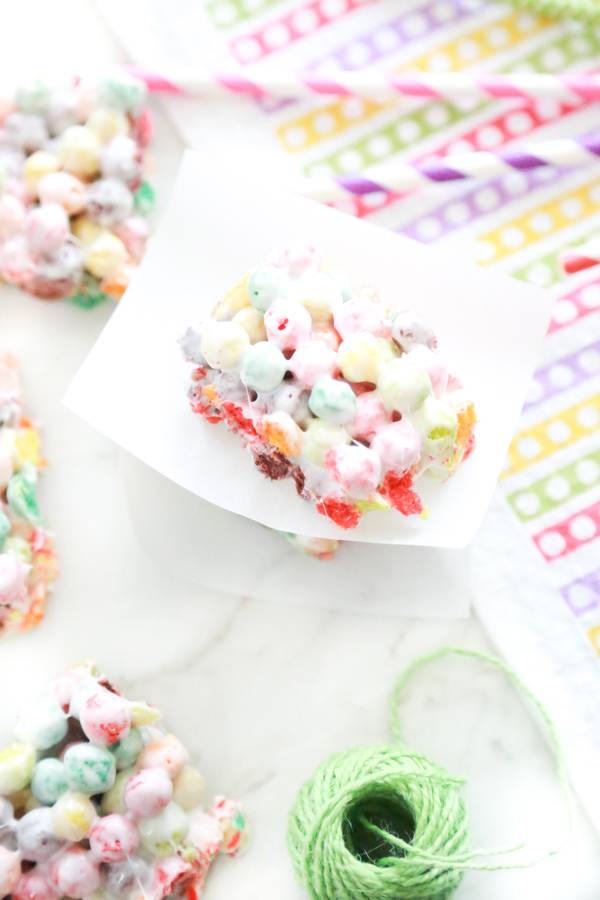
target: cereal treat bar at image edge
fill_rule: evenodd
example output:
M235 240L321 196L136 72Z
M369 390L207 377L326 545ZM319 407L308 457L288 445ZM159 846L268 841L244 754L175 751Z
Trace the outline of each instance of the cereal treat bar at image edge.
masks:
M38 431L35 424L23 415L22 400L15 358L0 355L0 637L14 632L25 631L38 624L43 616L45 600L50 586L58 575L56 555L53 550L52 539L41 517L36 498L36 487L38 472L45 463L39 453L40 446Z
M0 899L11 895L14 900L58 900L61 896L79 900L160 900L164 897L198 898L210 866L220 852L234 857L248 842L245 815L239 802L218 796L209 810L202 808L203 778L188 762L188 753L180 741L161 726L159 711L144 702L128 702L104 676L98 675L89 661L51 680L42 698L21 713L14 731L17 742L0 753Z
M101 78L96 82L82 81L75 86L60 85L38 78L17 88L13 101L0 98L0 277L40 299L55 300L67 296L82 307L92 307L109 297L120 299L144 253L148 234L147 216L153 206L154 192L146 177L152 166L147 150L154 131L151 113L144 105L147 90L143 82L119 73Z
M281 536L285 538L290 545L301 554L325 561L332 559L338 550L342 542L337 540L320 538L300 535L288 532L278 532Z
M395 509L404 516L428 516L413 482L422 474L443 481L453 474L474 447L476 417L473 403L456 374L450 372L437 351L434 331L417 315L409 311L389 312L370 286L355 290L347 273L323 268L319 252L309 244L275 251L236 284L216 306L210 319L189 327L178 339L185 357L193 366L187 388L191 409L211 423L224 422L229 430L239 435L259 471L272 480L293 477L298 495L342 529L354 529L366 511Z

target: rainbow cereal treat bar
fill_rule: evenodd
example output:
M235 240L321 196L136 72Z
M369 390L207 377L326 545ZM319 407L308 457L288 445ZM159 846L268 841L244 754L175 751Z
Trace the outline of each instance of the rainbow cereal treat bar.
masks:
M367 510L393 508L405 516L427 516L413 481L422 474L443 481L453 474L474 446L475 410L457 376L450 373L436 349L436 335L420 317L408 310L391 313L368 286L355 291L347 274L323 268L319 252L311 245L289 247L271 254L231 289L216 307L210 320L188 328L178 341L186 358L193 366L187 394L193 411L212 423L222 421L243 440L258 469L272 480L293 477L300 497L314 504L317 511L343 529L354 529Z
M23 415L21 393L17 375L16 362L11 356L0 357L0 636L13 632L27 630L41 621L48 588L57 576L57 565L51 538L41 518L35 494L38 471L44 463L39 454L39 437L35 425Z
M186 748L160 725L160 712L143 702L128 702L90 663L85 663L53 679L39 701L22 712L15 729L16 742L0 754L0 898L11 895L14 900L57 900L61 897L103 900L160 900L165 896L196 900L211 864L219 852L235 856L248 840L244 812L238 802L217 798L208 812L202 807L203 781L197 770L189 765Z
M55 300L67 295L81 306L90 307L109 297L120 299L145 250L148 228L145 217L152 206L153 190L146 179L150 163L146 152L153 135L152 116L144 104L146 89L144 83L123 73L71 86L60 85L38 78L17 88L13 101L0 99L0 276L40 299Z

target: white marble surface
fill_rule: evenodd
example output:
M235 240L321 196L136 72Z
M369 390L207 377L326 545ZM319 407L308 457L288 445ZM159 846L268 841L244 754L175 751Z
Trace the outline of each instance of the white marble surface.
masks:
M412 657L447 643L490 649L477 620L441 621L374 617L256 601L207 590L176 579L153 564L136 545L122 491L117 449L60 405L61 395L110 313L109 305L87 313L66 303L41 303L3 286L0 290L0 349L10 349L21 357L30 413L44 421L44 449L52 464L42 482L41 503L56 532L62 572L45 621L36 631L0 644L0 742L7 742L18 707L34 696L44 680L87 655L96 656L102 668L129 694L161 706L171 729L185 741L206 779L209 793L224 792L245 800L255 834L249 854L239 861L221 860L210 877L206 900L301 900L304 891L295 886L285 847L286 816L299 785L328 754L346 747L388 739L387 699L395 678ZM438 663L416 680L402 712L408 742L466 779L474 845L503 845L533 836L537 847L556 836L562 823L553 761L539 732L512 689L501 677L466 661ZM87 0L59 0L46 4L25 0L4 7L3 32L9 51L1 66L23 54L49 64L59 55L73 52L74 66L120 58L120 52ZM573 842L560 856L529 871L467 874L456 896L457 900L596 900L600 893L600 840L578 807ZM156 152L164 190L172 180L181 148L162 118Z

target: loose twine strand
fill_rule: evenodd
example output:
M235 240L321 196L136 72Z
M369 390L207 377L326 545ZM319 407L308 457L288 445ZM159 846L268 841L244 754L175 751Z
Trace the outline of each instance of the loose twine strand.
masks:
M392 734L397 744L403 746L399 720L399 698L408 680L417 668L449 655L455 655L484 661L496 667L509 676L520 690L536 708L547 729L556 759L559 784L567 815L567 827L565 835L556 847L533 856L528 861L501 863L479 863L464 865L464 869L477 869L492 870L529 868L548 858L561 852L571 839L573 824L573 799L568 779L565 759L555 723L541 702L520 677L517 672L501 660L486 653L453 647L445 647L415 660L400 677L392 694L390 707ZM519 844L504 848L470 851L463 859L512 853L525 847L525 841ZM455 857L445 862L457 868L462 865ZM407 850L411 847L407 843L403 849ZM438 857L437 862L443 861Z
M337 754L322 764L300 791L289 821L288 846L298 878L314 900L445 900L455 891L466 870L526 869L561 851L571 837L573 816L572 797L568 783L565 760L554 723L539 700L508 665L484 653L448 647L415 660L400 677L391 697L391 725L396 744L359 747ZM471 850L466 807L459 794L464 781L404 745L400 731L398 705L401 692L417 668L451 654L485 661L507 674L534 705L546 725L557 760L559 782L567 813L567 832L557 846L523 860L500 861L491 858L515 853L526 844L483 850ZM394 815L401 804L413 822L410 834ZM366 836L368 848L359 846Z

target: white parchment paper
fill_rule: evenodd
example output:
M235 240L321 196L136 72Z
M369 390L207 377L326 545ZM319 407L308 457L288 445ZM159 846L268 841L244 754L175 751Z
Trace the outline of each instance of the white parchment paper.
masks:
M305 556L293 548L278 534L245 517L236 515L201 499L128 454L122 452L121 467L127 500L136 537L141 547L153 561L182 579L235 595L286 604L377 615L452 618L469 616L471 600L471 547L460 550L350 542L342 544L332 560L323 561Z
M235 167L230 157L225 165L187 151L166 215L132 284L64 397L67 405L139 459L203 499L275 529L308 535L368 542L462 548L472 539L490 501L550 317L552 301L545 291L461 262L453 257L286 191L255 169L246 172L244 156ZM473 396L480 421L477 430L477 448L458 473L443 485L423 477L417 481L418 490L431 512L429 520L407 519L395 511L367 514L353 532L347 534L298 498L292 479L271 483L254 468L250 454L242 448L239 438L191 413L183 388L186 369L175 339L185 326L206 316L227 289L271 248L298 239L309 239L319 246L328 266L347 270L356 285L373 284L386 306L413 309L429 322L438 336L439 350Z

